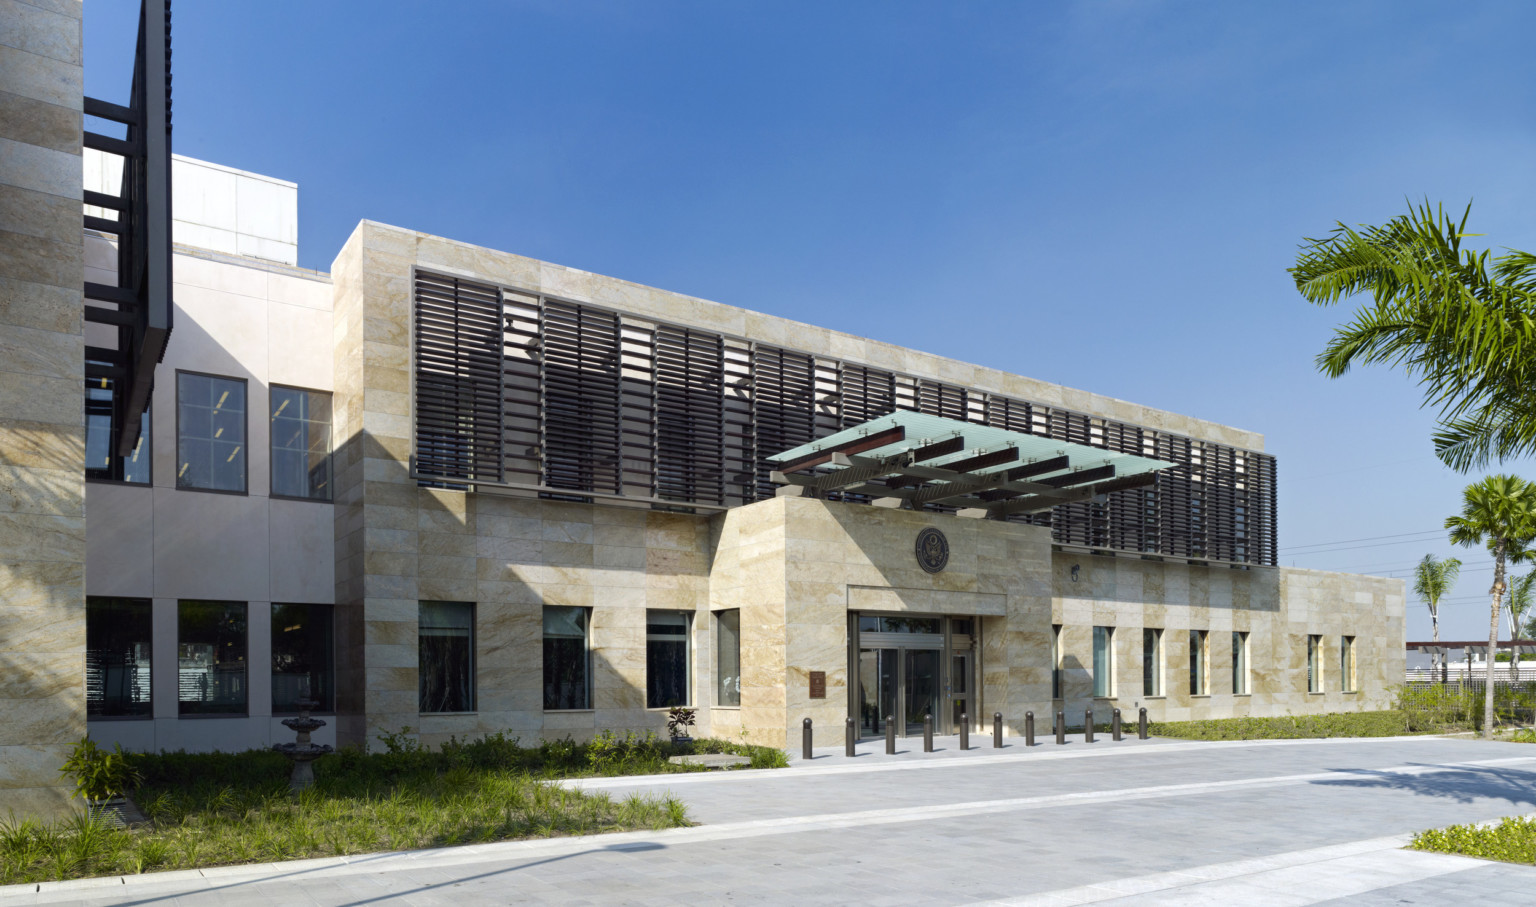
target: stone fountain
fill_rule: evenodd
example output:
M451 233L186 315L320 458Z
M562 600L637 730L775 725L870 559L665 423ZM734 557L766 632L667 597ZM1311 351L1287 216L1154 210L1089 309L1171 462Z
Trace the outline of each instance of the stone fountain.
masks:
M333 752L331 745L316 745L311 742L311 732L328 724L323 720L311 717L310 711L320 703L310 700L299 700L297 704L301 710L297 718L284 719L281 723L297 733L296 743L274 744L273 749L287 757L293 764L290 780L290 789L297 792L309 787L315 780L312 762L321 756Z

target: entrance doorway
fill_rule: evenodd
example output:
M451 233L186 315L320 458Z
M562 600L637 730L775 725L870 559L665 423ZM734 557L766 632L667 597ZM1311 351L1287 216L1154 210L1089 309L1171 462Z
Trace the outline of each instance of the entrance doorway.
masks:
M861 614L858 618L857 662L854 670L859 682L854 706L862 737L883 737L889 719L894 723L897 736L920 736L925 715L932 715L936 734L958 733L960 714L968 714L974 722L973 698L974 666L972 647L972 620L926 616Z

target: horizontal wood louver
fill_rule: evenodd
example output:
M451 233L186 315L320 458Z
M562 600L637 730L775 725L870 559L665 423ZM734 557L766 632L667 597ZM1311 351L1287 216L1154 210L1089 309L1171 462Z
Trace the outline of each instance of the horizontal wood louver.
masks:
M416 468L421 473L452 480L501 482L503 353L501 297L497 287L423 273L416 274L414 315Z
M416 282L417 471L424 481L454 484L501 481L559 495L613 495L678 505L733 506L774 496L767 457L897 410L909 410L1173 462L1152 485L1009 519L1050 527L1056 543L1170 557L1274 565L1276 554L1276 469L1274 457L1057 407L640 317L611 310L420 272Z
M542 308L542 348L544 484L552 488L621 494L620 334L618 317L611 312L547 299Z

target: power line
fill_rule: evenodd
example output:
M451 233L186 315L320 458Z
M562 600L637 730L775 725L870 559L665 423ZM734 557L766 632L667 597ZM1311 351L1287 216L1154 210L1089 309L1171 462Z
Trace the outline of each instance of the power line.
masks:
M1376 541L1384 539L1402 538L1408 536L1435 534L1442 534L1447 530L1441 529L1371 537L1366 537L1333 541L1325 543L1317 543L1294 545L1279 549L1281 551L1288 551L1293 549L1319 547L1353 543L1358 542Z

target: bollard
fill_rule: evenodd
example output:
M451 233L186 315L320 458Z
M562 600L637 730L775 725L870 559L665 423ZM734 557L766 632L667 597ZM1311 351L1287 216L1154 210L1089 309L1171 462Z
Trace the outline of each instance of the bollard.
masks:
M933 752L933 722L931 713L925 713L923 722L924 752L929 753Z
M1064 713L1062 710L1057 710L1055 718L1055 726L1056 744L1061 745L1066 744L1066 735Z
M1112 714L1112 723L1111 728L1113 741L1118 742L1122 740L1122 721L1121 710L1115 707Z
M1003 735L1002 716L1001 712L995 712L993 718L993 744L994 748L1001 748Z
M1026 711L1024 728L1025 744L1026 748L1035 746L1035 723L1034 716L1032 711Z
M1086 743L1090 743L1095 742L1094 735L1093 715L1091 707L1085 710L1085 725L1084 734Z
M896 739L894 721L894 717L888 715L886 718L885 741L885 751L887 755L895 755Z
M845 755L851 758L856 755L855 749L857 738L857 731L854 717L849 717L845 719Z
M1142 740L1147 740L1149 735L1148 728L1148 717L1146 708L1142 707L1139 711L1138 722L1138 738Z
M960 716L959 743L960 748L963 752L969 749L969 727L968 714L963 712Z
M806 717L803 721L802 744L803 751L802 758L807 761L813 760L812 749L812 720Z

